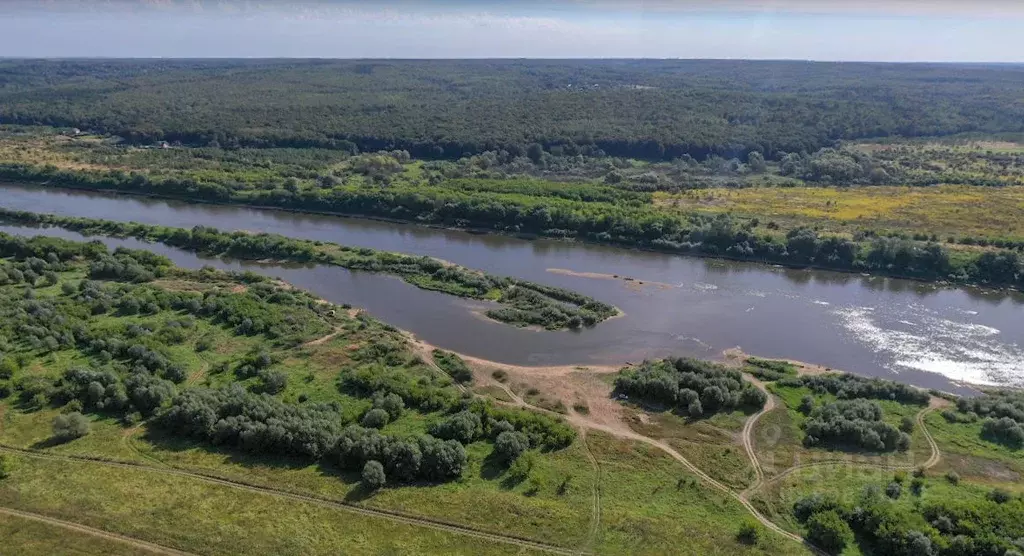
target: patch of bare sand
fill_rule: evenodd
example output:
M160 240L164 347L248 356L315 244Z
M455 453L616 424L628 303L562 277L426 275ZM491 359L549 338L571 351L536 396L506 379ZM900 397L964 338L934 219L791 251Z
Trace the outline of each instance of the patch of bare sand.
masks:
M622 281L629 289L639 289L645 286L649 286L661 289L668 289L676 287L675 285L661 282L641 280L629 277L612 274L588 272L578 272L567 269L553 268L549 268L545 271L555 274L593 279L611 280Z
M514 400L513 404L548 411L531 405L508 386L512 384L521 385L526 389L536 389L549 402L561 401L568 413L563 415L571 424L593 428L624 436L635 435L624 418L624 407L612 398L612 386L601 376L620 371L620 367L600 365L522 366L504 364L475 357L458 354L472 370L478 384L498 386ZM410 347L424 359L431 357L434 346L411 336ZM494 373L499 370L504 372L507 378L502 382L494 378Z
M584 364L576 365L530 366L511 365L457 353L468 365L475 365L492 370L501 369L511 373L533 376L564 376L576 372L587 372L597 374L605 374L617 372L621 367L608 365L592 365ZM408 334L411 347L422 355L428 355L437 347L429 343Z

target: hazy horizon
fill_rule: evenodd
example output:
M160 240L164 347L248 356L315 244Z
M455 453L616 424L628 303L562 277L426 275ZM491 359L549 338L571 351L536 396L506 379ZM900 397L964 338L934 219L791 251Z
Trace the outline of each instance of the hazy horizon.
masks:
M746 0L640 1L627 4L599 0L499 1L390 1L368 4L347 1L307 0L292 3L243 0L98 0L40 1L8 0L0 8L0 58L319 58L342 59L476 59L499 58L563 59L721 59L871 62L1024 63L1024 3L983 0L967 4L950 0L934 2L863 0L839 4L814 0Z

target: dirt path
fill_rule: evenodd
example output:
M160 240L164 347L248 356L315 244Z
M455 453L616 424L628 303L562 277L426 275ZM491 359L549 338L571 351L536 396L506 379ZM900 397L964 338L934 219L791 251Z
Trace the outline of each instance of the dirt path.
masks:
M0 507L0 514L39 522L69 530L75 531L125 544L157 554L176 556L195 556L194 554L158 545L127 536L109 532L75 523L37 514L4 507Z
M583 444L587 457L591 464L594 472L592 516L587 538L582 550L593 550L596 545L598 536L600 531L601 511L602 471L599 461L590 449L586 436L586 428L580 427L580 440Z
M789 539L802 544L816 553L825 554L811 546L800 536L786 531L764 516L744 497L727 486L712 478L666 443L651 438L632 431L628 432L617 428L595 423L590 423L578 416L570 416L570 422L575 421L576 426L583 426L617 436L645 443L663 451L700 478L704 483L736 500L756 519L765 527Z
M763 382L755 378L748 375L743 376L752 384L767 395L767 401L761 410L749 418L744 425L741 435L744 447L750 460L755 473L756 478L754 484L746 490L750 491L756 488L764 479L764 473L756 454L753 443L753 430L756 423L765 413L774 409L776 405L775 398L767 389Z
M935 409L944 405L942 401L936 402L940 398L932 398L930 406L917 413L915 419L931 448L930 458L920 465L904 465L854 461L842 459L814 462L790 467L773 477L747 489L744 493L745 497L762 486L775 483L786 477L804 469L833 466L846 465L853 467L878 469L888 471L907 471L919 469L929 469L938 464L941 459L941 452L937 444L924 423L924 416Z
M149 472L184 477L222 486L316 505L371 517L386 519L390 521L468 536L488 541L514 545L533 550L556 554L573 555L580 554L579 551L518 537L483 531L468 527L420 517L414 517L396 512L362 507L347 502L253 485L241 482L175 468L165 468L127 462L104 460L79 456L64 455L0 445L0 452L19 454L25 457L55 461L87 463L109 467L133 469Z
M800 536L786 531L764 516L741 494L713 478L699 468L666 443L640 434L634 431L620 419L616 419L612 422L595 421L593 417L573 411L566 415L529 404L506 387L501 385L514 401L500 404L520 407L566 419L569 423L582 430L596 430L617 437L644 443L660 449L681 464L707 484L739 502L757 521L770 530L789 539L802 544L816 554L825 554L809 544ZM580 368L575 366L541 367L522 367L498 364L493 362L459 355L469 363L486 367L503 368L526 374L533 373L543 374L546 378L554 375L563 377L576 372L580 372ZM411 338L414 349L420 352L432 367L440 369L433 364L430 352L434 348L430 344ZM752 450L752 445L749 452L756 469L760 469ZM751 422L750 429L754 428Z
M497 380L493 380L492 383L504 392L512 400L511 404L520 407L533 408L522 397L517 394L507 385Z
M313 347L325 344L336 337L345 329L341 327L337 327L330 333L324 336L307 342L301 345L301 347Z
M924 418L928 413L946 405L941 398L933 397L928 408L925 408L916 415L915 419L931 449L931 457L921 466L925 469L929 469L938 464L941 459L941 452L938 446L924 422Z
M426 365L443 377L451 379L451 376L438 365L434 362L433 354L434 346L417 340L410 336L409 339L411 348L417 353ZM452 383L463 393L470 391L466 386L452 379Z
M129 451L134 453L144 459L148 460L161 467L170 468L169 464L150 454L145 453L136 446L133 439L147 422L144 421L125 431L121 440L123 444Z
M202 364L199 370L188 377L186 384L191 386L199 383L203 379L204 379L209 371L210 365L208 361L203 360Z

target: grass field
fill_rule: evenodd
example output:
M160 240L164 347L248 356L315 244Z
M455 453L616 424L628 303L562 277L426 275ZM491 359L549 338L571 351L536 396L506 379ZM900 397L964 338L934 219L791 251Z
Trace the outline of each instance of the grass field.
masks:
M100 529L199 554L222 555L247 554L335 554L341 551L348 554L379 554L384 553L519 554L522 548L477 540L470 537L341 512L310 503L300 502L145 471L121 468L114 472L98 464L32 459L14 456L15 473L0 484L0 505L76 522Z
M998 485L1017 490L1024 490L1024 486L1019 482L1024 475L1024 451L993 443L981 437L981 422L967 423L950 423L937 412L926 416L925 422L943 453L943 457L937 468L937 472L951 470L982 484Z
M743 450L739 434L749 414L739 411L716 413L708 419L690 421L671 412L663 412L646 415L638 411L628 420L632 429L649 437L662 439L692 462L714 478L731 487L741 490L753 482L754 473L749 460Z
M740 216L760 219L763 225L773 221L783 230L804 226L820 228L829 232L851 235L862 229L902 231L912 234L936 235L937 240L945 242L949 237L1024 238L1024 187L995 187L945 185L932 187L905 187L879 186L842 188L832 187L797 187L693 190L676 194L660 193L655 195L655 204L682 212L730 213Z
M796 465L803 465L816 462L842 460L878 465L895 465L911 468L929 459L931 450L918 426L911 435L911 447L908 452L874 453L828 449L820 447L808 448L803 445L804 434L801 428L807 417L797 409L805 395L812 395L817 406L835 401L836 397L829 394L817 395L807 388L785 387L773 385L769 388L783 402L759 419L753 432L754 447L765 471L771 476ZM893 401L876 401L883 409L883 421L898 427L904 417L914 418L924 407L904 404Z
M69 530L62 527L20 517L12 516L0 513L0 536L3 540L0 550L0 556L50 556L57 554L72 556L144 556L153 554L148 550L117 541L106 539L82 532Z
M766 486L755 495L752 501L777 523L794 532L804 532L803 526L793 517L792 507L796 501L814 493L831 495L843 503L856 504L862 496L866 487L872 485L881 489L896 479L909 483L906 472L898 477L895 472L852 466L832 466L804 469L796 472ZM983 485L963 483L953 486L942 475L934 474L924 478L924 487L920 497L905 492L894 504L899 508L908 510L916 506L925 505L934 500L947 500L953 498L963 501L983 501L990 490ZM844 554L851 555L862 554L854 544Z
M146 465L171 466L258 485L341 500L354 500L369 507L428 517L571 547L592 544L601 554L679 554L802 553L798 546L770 537L752 550L735 542L735 527L747 514L735 501L703 486L684 468L656 449L596 433L588 434L587 445L600 464L602 517L595 540L588 539L593 500L594 471L580 442L564 451L537 458L528 480L509 484L502 470L487 466L487 451L470 445L471 465L462 480L450 484L387 489L369 499L359 494L358 477L327 467L199 447L146 434L144 429L132 437L115 421L95 420L90 435L52 449L58 453L134 461ZM56 411L26 413L7 407L1 444L28 447L49 436L49 424ZM121 528L110 525L117 518L98 516L93 520L75 520L88 525L187 550L197 548L165 532L157 536L142 535L142 526ZM246 499L227 490L203 486L185 486L187 479L166 479L185 491L169 505L190 508L192 490L199 490L211 496ZM71 515L40 502L14 506L0 496L0 505L72 520ZM85 464L71 464L85 483L93 476L111 472ZM0 489L13 489L19 501L29 500L18 480L0 482ZM320 553L314 539L296 541L295 553ZM229 527L234 521L206 506L203 517ZM15 477L24 476L21 468L38 468L38 461L15 457ZM81 503L92 505L106 489L102 484L90 490ZM75 504L80 489L70 488L58 496ZM421 552L445 552L444 544L421 546ZM687 547L674 546L679 535L692 540ZM238 554L261 553L243 543ZM157 511L159 494L152 494L150 511ZM281 524L281 528L297 528L303 519L296 518L294 524ZM285 504L279 508L283 519L293 506ZM363 539L367 545L378 545L376 536ZM143 470L129 473L145 483ZM405 537L417 538L416 530L403 533ZM115 488L111 494L112 504L121 491ZM202 529L189 533L202 538ZM42 501L51 494L36 493Z
M919 171L933 171L939 184L950 170L960 176L985 178L1019 176L1019 186L996 187L967 185L830 187L806 185L800 180L778 175L776 166L767 174L710 177L712 188L687 188L687 178L669 190L654 192L652 208L665 208L670 214L727 213L777 224L783 231L803 225L850 236L860 230L902 232L945 241L950 237L1024 240L1024 173L1019 162L1024 142L979 138L937 141L907 140L890 143L850 143L849 149L882 157L888 162ZM226 184L242 184L255 189L280 188L289 179L298 188L324 188L309 177L318 173L337 175L337 183L358 189L375 186L375 182L361 172L384 172L388 184L397 187L440 187L447 192L486 193L496 201L521 194L538 198L534 201L575 198L572 185L604 183L585 176L561 176L555 171L529 179L529 193L512 173L501 179L475 179L472 173L449 180L443 171L431 181L426 178L423 161L381 162L369 155L368 169L356 171L345 153L320 149L264 149L233 152L207 149L150 149L122 146L99 136L66 137L49 128L0 128L0 162L47 165L66 170L113 170ZM650 164L632 161L638 175L655 170L671 172L671 163Z

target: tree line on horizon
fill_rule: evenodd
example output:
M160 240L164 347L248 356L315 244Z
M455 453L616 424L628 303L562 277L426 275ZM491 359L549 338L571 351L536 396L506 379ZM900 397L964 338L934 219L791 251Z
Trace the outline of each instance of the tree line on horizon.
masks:
M455 159L488 151L506 151L515 156L536 156L539 150L567 155L612 156L657 160L718 155L729 158L759 152L773 158L785 153L813 152L841 140L878 137L944 135L967 132L1024 132L1024 109L1018 101L1024 91L1024 69L1014 66L909 64L905 65L689 60L447 60L425 61L365 60L11 60L0 62L0 123L74 127L121 136L133 143L178 142L192 146L257 147L322 147L357 152L403 149L416 158Z

